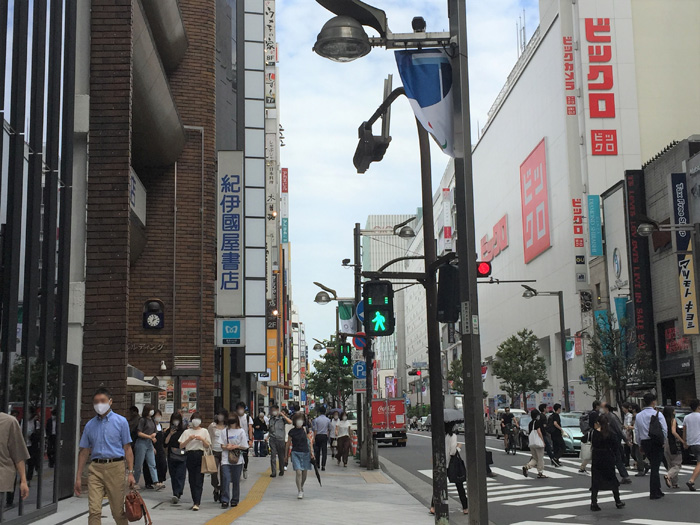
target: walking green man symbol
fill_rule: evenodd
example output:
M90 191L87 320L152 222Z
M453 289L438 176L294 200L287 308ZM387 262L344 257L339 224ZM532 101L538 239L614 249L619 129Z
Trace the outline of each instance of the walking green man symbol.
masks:
M374 331L377 332L382 331L386 331L386 325L385 327L386 318L377 310L374 317L371 322L374 324Z

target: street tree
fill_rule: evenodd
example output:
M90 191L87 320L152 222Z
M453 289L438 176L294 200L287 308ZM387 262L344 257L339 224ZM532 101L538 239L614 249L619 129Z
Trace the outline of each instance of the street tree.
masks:
M463 367L462 360L461 356L457 359L453 360L450 365L449 370L447 374L447 379L452 382L452 389L461 393L463 393Z
M538 339L530 329L524 329L511 336L498 346L492 367L494 375L502 380L500 386L511 397L511 407L516 397L522 394L523 404L525 410L528 392L540 392L550 386L547 376L547 369L545 360L539 353Z
M317 360L314 361L314 370L307 373L307 394L317 399L323 398L325 402L333 406L340 406L345 408L347 400L352 396L353 386L353 379L352 370L348 368L340 367L335 348L334 346L330 346L330 349Z
M653 360L650 352L638 350L634 330L630 328L627 319L622 319L617 323L614 315L599 317L595 325L595 334L589 345L590 349L586 356L584 371L588 381L588 388L595 392L596 398L601 398L604 394L611 393L616 405L620 406L629 396L630 392L645 389L654 385L655 381L655 373L653 369Z
M24 400L27 386L25 374L26 372L25 360L23 356L17 356L10 371L10 400L14 402L20 402ZM29 401L32 406L40 406L44 384L44 374L43 365L34 358L30 358L29 383ZM47 363L46 378L46 390L47 394L46 405L50 405L54 403L57 395L58 379L58 368L54 362L50 361Z

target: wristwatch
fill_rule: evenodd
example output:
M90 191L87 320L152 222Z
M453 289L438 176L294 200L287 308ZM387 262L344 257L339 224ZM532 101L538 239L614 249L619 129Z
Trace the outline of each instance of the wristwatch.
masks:
M129 474L133 474L134 472L134 470L129 470L127 471Z

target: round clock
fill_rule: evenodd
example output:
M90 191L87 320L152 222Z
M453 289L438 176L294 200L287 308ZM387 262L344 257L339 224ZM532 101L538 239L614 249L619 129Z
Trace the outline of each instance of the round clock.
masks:
M147 322L150 327L158 327L160 324L161 320L159 315L157 314L149 314L147 318Z

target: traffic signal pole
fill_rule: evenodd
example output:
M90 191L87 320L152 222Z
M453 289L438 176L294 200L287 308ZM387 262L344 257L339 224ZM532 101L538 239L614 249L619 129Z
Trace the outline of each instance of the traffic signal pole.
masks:
M439 325L437 318L437 291L436 274L433 267L437 257L434 232L433 202L432 195L432 176L429 137L427 131L416 118L419 140L422 194L425 280L428 351L428 368L430 380L430 390L433 479L433 490L432 505L435 511L435 523L445 524L449 523L449 510L447 488L447 471L445 449L444 405L441 376L442 372Z
M361 243L361 227L360 223L356 223L354 229L354 234L353 238L354 246L354 296L356 308L361 301L362 287ZM366 427L364 422L365 418L365 411L362 401L362 394L356 393L356 405L358 413L358 426L357 430L358 438L358 449L360 452L360 463L363 467L367 465L367 456L365 450L366 436L364 431ZM360 332L364 329L357 315L355 319L357 328L355 332Z
M479 327L477 283L474 200L468 66L466 0L448 0L448 11L450 36L457 41L457 46L451 50L452 55L455 147L455 198L457 217L459 275L461 307L461 336L463 367L465 435L469 508L469 523L473 525L483 525L488 523L486 479L485 437L483 419L483 388L481 376L481 355Z

